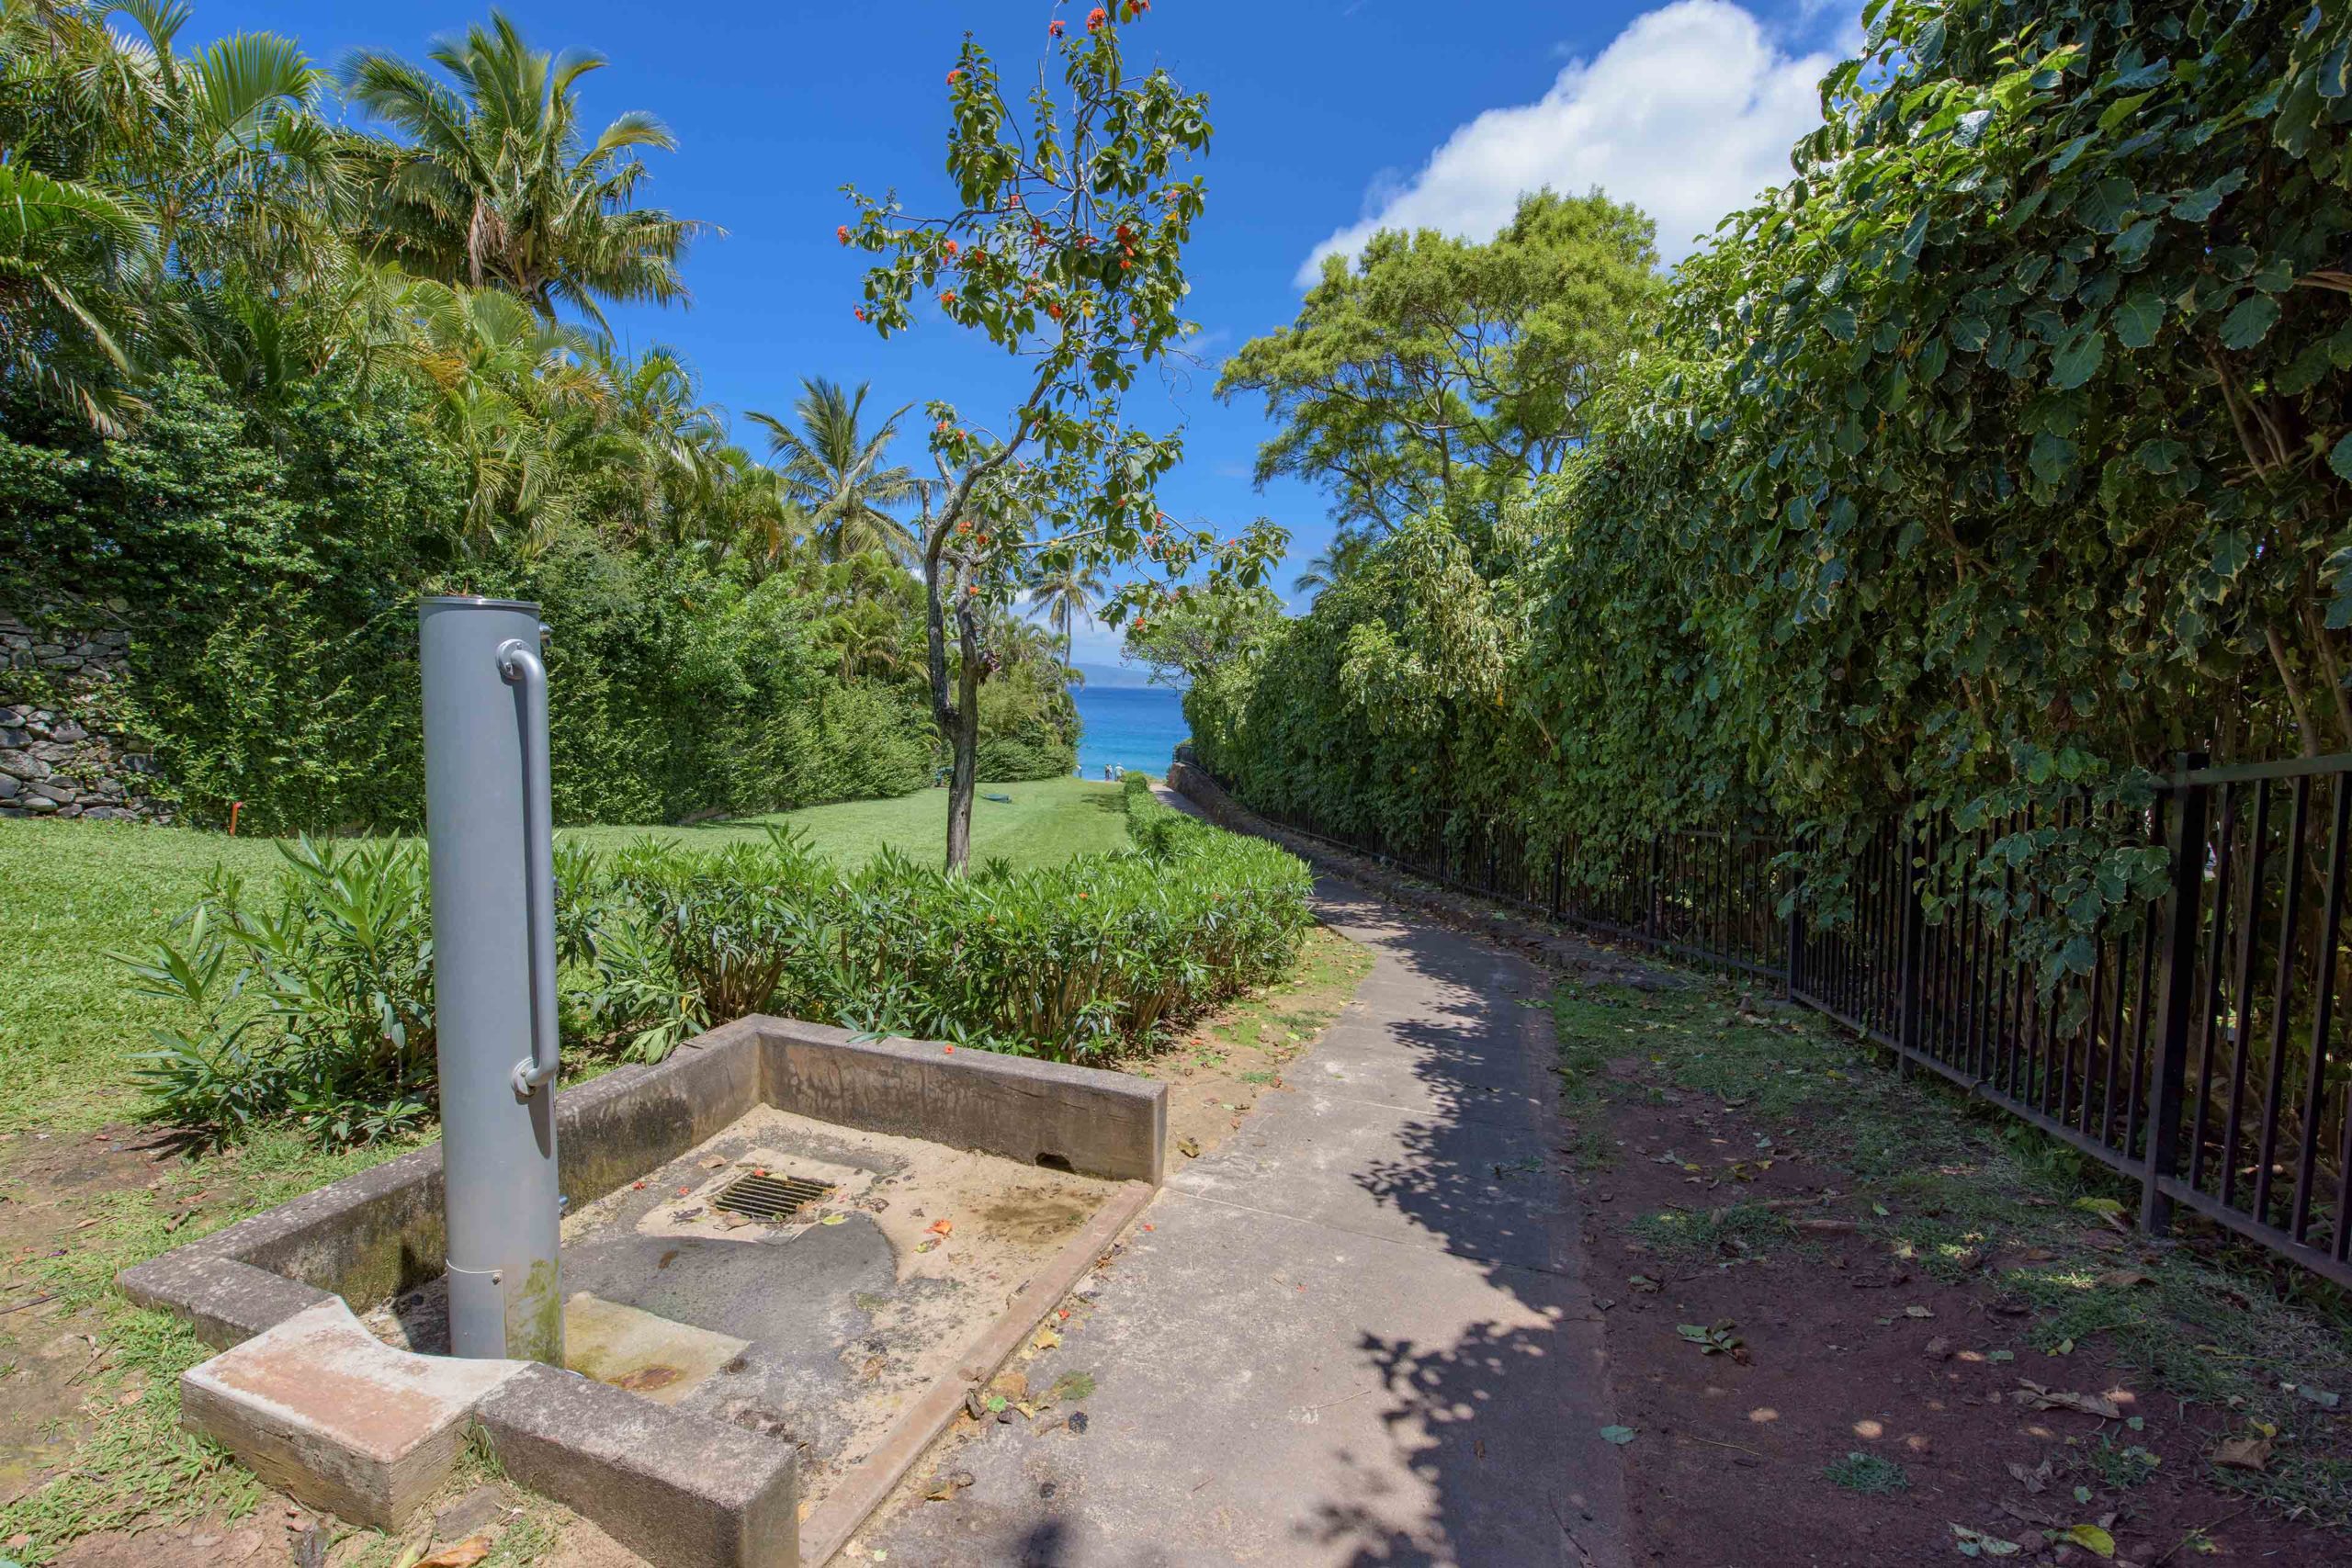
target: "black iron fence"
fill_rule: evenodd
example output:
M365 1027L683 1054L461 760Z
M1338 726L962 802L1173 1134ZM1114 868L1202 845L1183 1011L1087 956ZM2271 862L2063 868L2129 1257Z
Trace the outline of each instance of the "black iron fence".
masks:
M1538 854L1510 830L1409 844L1335 835L1314 822L1268 814L1280 826L1585 931L1773 979L1794 999L2029 1122L2141 1183L2143 1225L2160 1232L2182 1206L2346 1285L2352 1285L2352 964L2342 963L2348 829L2352 829L2352 754L2217 769L2184 757L2147 807L2111 826L2169 850L2170 891L2098 942L2087 974L2052 987L2023 956L2016 924L1990 905L2047 908L2047 893L2012 884L1998 900L1931 898L1925 878L1938 847L1933 829L1889 824L1860 850L1849 873L1849 910L1833 925L1806 919L1789 897L1784 838L1771 831L1673 831L1645 842L1555 845ZM1979 847L2004 835L2080 822L2078 803L1974 828Z

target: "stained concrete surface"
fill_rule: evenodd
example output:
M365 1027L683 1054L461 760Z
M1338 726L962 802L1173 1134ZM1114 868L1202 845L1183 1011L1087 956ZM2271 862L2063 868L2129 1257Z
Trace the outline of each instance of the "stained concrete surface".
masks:
M1074 1236L1119 1185L909 1138L842 1127L761 1106L702 1144L567 1218L560 1258L569 1364L576 1371L668 1405L727 1421L798 1450L800 1495L814 1505L883 1438L909 1402L951 1373L1019 1290ZM809 1178L830 1190L792 1224L763 1224L723 1211L712 1201L734 1179L753 1172ZM438 1351L447 1342L441 1292L428 1286L368 1314L379 1336L407 1348Z
M1174 1173L1116 1262L1100 1273L1063 1343L1029 1369L1032 1388L1077 1371L1096 1379L1081 1431L1061 1419L988 1426L942 1458L973 1478L950 1502L922 1501L922 1469L842 1560L1074 1568L1233 1564L1621 1564L1619 1456L1599 1435L1609 1405L1599 1318L1580 1274L1576 1212L1554 1146L1555 1058L1544 977L1529 963L1458 933L1397 919L1346 883L1318 884L1319 913L1375 953L1375 969L1284 1094L1267 1096L1241 1135Z

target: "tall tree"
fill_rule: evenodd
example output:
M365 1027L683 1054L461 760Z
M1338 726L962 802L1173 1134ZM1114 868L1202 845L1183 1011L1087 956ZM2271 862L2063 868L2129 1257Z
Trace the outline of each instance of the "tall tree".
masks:
M1121 0L1091 10L1081 33L1050 22L1048 59L1027 99L1026 128L1005 98L993 61L968 35L946 79L952 119L946 168L957 197L944 215L910 219L893 195L876 200L853 192L858 216L837 237L882 258L868 271L859 316L886 335L911 325L917 291L933 292L943 317L1026 359L1030 383L997 432L968 425L951 404L933 402L929 444L939 479L919 482L927 660L936 728L952 752L945 859L952 871L967 863L982 684L998 660L984 637L990 606L1009 603L1038 577L1080 563L1147 563L1153 576L1172 580L1198 567L1255 579L1280 545L1263 531L1227 543L1172 523L1156 506L1155 484L1181 457L1181 442L1126 424L1121 404L1139 368L1157 359L1185 333L1182 251L1205 198L1202 180L1180 175L1181 164L1208 149L1205 96L1186 94L1164 70L1128 76L1119 37L1147 9L1144 0ZM1165 590L1137 580L1111 596L1113 612L1141 611Z
M1075 626L1080 619L1091 617L1091 612L1105 592L1108 581L1102 563L1073 558L1066 564L1042 573L1035 585L1034 603L1045 612L1048 625L1061 640L1060 658L1065 666L1070 664Z
M436 42L427 54L447 80L394 54L361 50L345 61L338 74L350 99L406 140L400 143L357 138L352 151L370 195L362 243L411 271L440 281L505 288L550 318L563 302L604 327L601 304L681 301L688 296L678 268L690 239L710 226L634 203L647 150L673 151L675 139L657 118L639 110L624 113L585 141L576 86L584 75L606 63L598 53L574 51L557 56L528 47L509 17L494 10L488 23Z
M1430 231L1375 233L1358 262L1330 256L1293 325L1247 343L1225 366L1216 389L1222 400L1258 393L1281 430L1259 451L1258 482L1286 474L1329 486L1339 524L1384 531L1419 513L1488 503L1562 465L1586 436L1585 406L1601 374L1633 343L1636 321L1658 291L1653 223L1637 210L1600 196L1564 197L1545 189L1524 197L1510 223L1486 243Z
M809 517L811 528L834 559L843 559L867 550L879 550L903 564L912 558L913 534L906 523L882 509L912 497L915 475L904 466L885 465L885 457L910 404L894 412L870 434L860 423L870 386L861 383L853 392L822 377L807 379L793 410L797 427L772 414L750 410L746 417L767 429L771 457Z

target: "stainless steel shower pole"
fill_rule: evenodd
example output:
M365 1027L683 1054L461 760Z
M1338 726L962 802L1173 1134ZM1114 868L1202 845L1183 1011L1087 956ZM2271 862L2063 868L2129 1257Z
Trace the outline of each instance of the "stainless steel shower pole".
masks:
M451 1350L459 1357L526 1359L562 1364L562 1321L557 1273L560 1212L554 1110L557 1048L553 878L548 740L548 694L538 605L468 597L433 597L421 603L420 626Z

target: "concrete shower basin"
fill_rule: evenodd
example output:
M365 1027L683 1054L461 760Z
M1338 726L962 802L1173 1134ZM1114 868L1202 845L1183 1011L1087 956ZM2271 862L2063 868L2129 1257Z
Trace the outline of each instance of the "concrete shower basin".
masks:
M423 1149L125 1271L120 1283L135 1301L180 1314L223 1352L183 1379L184 1418L296 1496L363 1523L397 1528L447 1477L468 1432L479 1432L513 1479L571 1506L660 1567L819 1564L841 1546L940 1430L1138 1212L1162 1177L1165 1089L1122 1075L754 1016L698 1037L657 1066L623 1068L559 1096L565 1367L446 1357L439 1148Z

